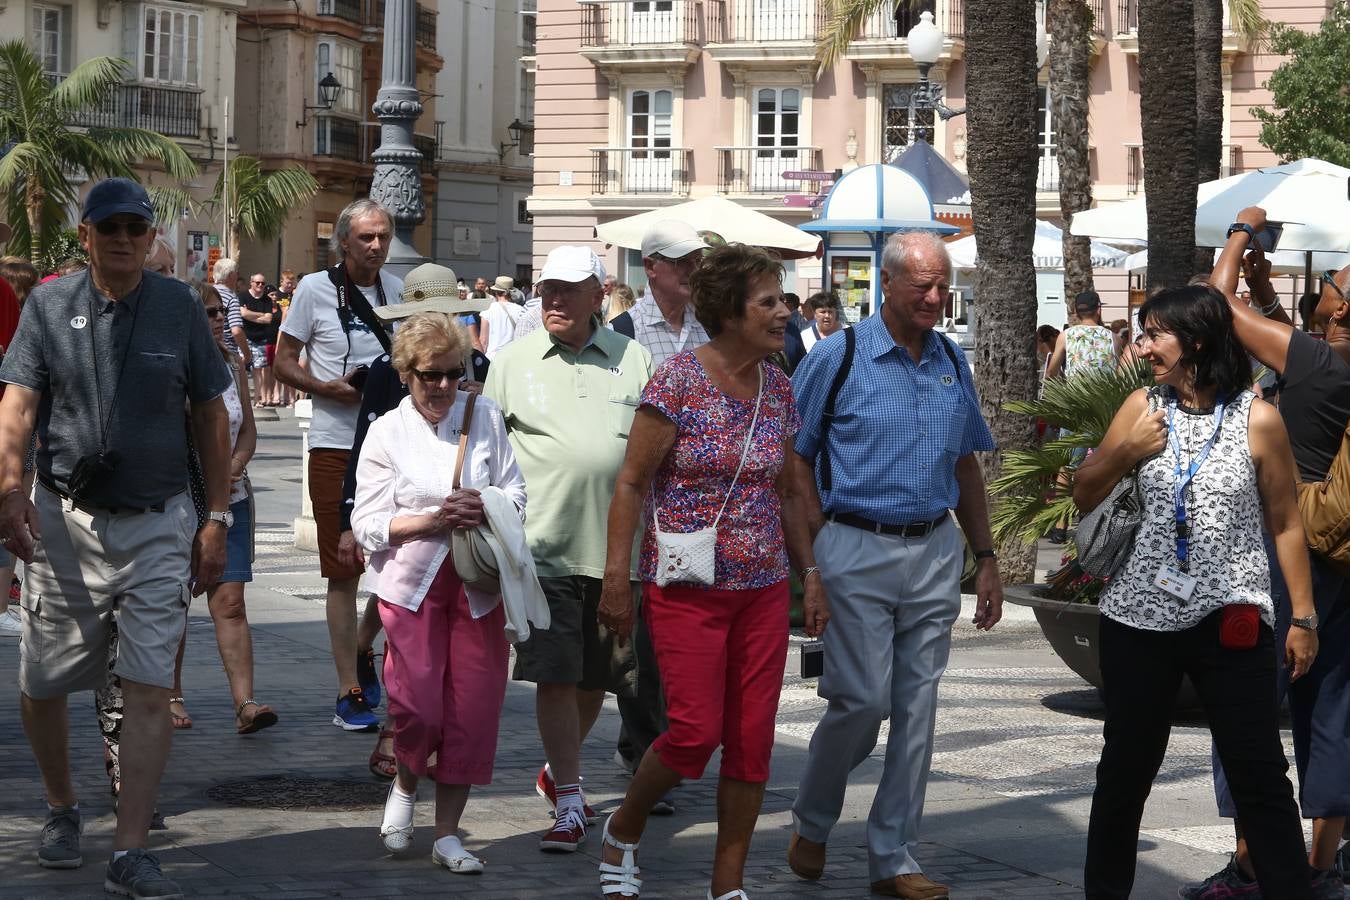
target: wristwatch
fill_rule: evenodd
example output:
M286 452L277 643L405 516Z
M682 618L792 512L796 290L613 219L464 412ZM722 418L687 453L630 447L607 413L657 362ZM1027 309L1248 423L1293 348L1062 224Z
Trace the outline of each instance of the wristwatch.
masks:
M997 560L998 557L996 551L992 549L987 549L985 550L978 551L973 554L975 560L993 559Z
M1226 238L1231 236L1235 233L1240 231L1245 232L1248 236L1249 242L1255 240L1255 230L1251 225L1244 223L1235 223L1230 225L1227 231Z
M233 527L234 521L234 516L231 511L227 510L222 512L214 511L209 512L207 518L207 522L217 522L225 526L227 530Z
M1291 618L1291 625L1295 627L1302 628L1307 630L1316 631L1319 625L1319 620L1317 614L1315 613L1307 617L1295 617Z

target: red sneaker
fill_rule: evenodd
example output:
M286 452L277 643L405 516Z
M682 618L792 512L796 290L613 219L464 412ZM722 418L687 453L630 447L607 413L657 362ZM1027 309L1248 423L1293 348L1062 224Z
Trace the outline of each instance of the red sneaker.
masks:
M536 780L536 793L548 803L551 815L556 815L557 800L555 783L547 766L541 768ZM587 803L584 807L584 814L585 824L595 824L599 819L598 815Z
M576 852L586 838L586 823L580 813L573 807L557 817L551 830L540 839L540 850L550 852Z

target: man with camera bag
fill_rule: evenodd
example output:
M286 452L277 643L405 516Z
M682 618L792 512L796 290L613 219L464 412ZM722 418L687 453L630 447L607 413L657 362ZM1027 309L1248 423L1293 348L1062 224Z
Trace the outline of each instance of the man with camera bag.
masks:
M27 563L23 597L23 633L19 672L23 724L43 779L49 812L39 840L38 863L48 868L81 866L81 815L71 778L67 744L67 694L104 685L110 625L116 611L120 640L113 672L121 679L125 705L117 827L104 888L127 896L182 897L144 847L172 736L168 706L190 596L203 593L218 580L224 565L226 532L230 526L228 417L222 397L231 380L212 337L200 300L184 283L141 270L154 234L152 205L144 188L129 179L113 178L95 184L84 202L78 237L89 254L89 269L35 288L0 371L6 389L0 403L0 543ZM189 405L193 441L202 461L209 518L200 530L188 488L188 436L183 413ZM34 426L38 431L37 484L31 501L22 490L22 461Z

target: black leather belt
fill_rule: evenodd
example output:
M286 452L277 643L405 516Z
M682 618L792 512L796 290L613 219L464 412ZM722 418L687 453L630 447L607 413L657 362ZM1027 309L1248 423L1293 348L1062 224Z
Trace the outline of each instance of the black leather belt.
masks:
M38 473L37 480L43 487L64 500L70 501L72 505L84 511L112 515L133 515L147 512L162 513L165 508L165 500L147 507L136 507L120 506L102 507L80 501L58 486L51 477Z
M831 513L826 516L829 521L835 522L874 533L911 538L924 537L930 534L948 520L948 515L944 514L930 521L916 522L903 525L893 525L876 522L861 516L845 513Z

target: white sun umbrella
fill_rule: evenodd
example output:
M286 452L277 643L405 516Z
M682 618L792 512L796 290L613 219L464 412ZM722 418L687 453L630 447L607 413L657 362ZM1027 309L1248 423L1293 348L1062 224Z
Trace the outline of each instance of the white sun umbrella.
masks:
M712 196L615 220L595 226L596 236L607 244L630 249L640 249L644 235L653 224L667 220L683 221L697 229L715 232L728 242L735 242L778 250L786 258L795 259L815 256L821 244L820 238L758 211L743 206L719 196Z
M1279 250L1268 256L1273 274L1304 274L1307 261L1307 253L1303 251ZM1313 252L1311 255L1314 274L1329 270L1337 271L1350 264L1350 253ZM1123 267L1130 272L1147 269L1148 263L1147 249L1130 254L1125 260ZM1216 247L1214 258L1216 263L1221 251Z
M1196 241L1198 246L1221 247L1226 241L1226 232L1240 210L1250 206L1263 206L1270 220L1286 223L1278 248L1288 251L1350 252L1350 169L1311 158L1202 183L1197 190ZM1108 240L1148 240L1145 201L1143 197L1074 214L1070 229L1073 234Z
M1035 267L1039 269L1058 269L1063 267L1062 246L1062 231L1056 225L1037 219L1035 236L1032 250ZM946 244L954 269L968 270L977 268L978 258L976 241L974 234ZM1091 244L1092 267L1119 267L1127 257L1126 252L1093 240Z

